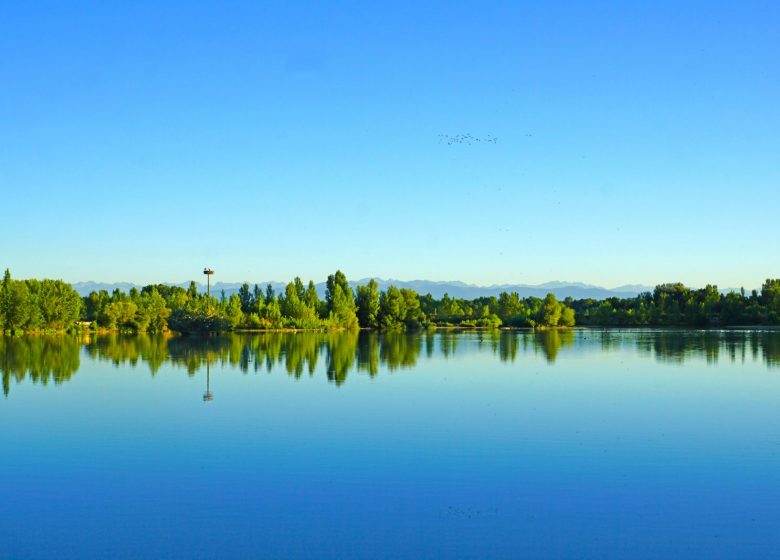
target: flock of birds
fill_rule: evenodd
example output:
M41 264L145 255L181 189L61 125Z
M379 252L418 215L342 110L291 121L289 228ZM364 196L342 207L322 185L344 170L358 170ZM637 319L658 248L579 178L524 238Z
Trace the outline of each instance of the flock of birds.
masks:
M448 145L462 144L471 145L477 143L497 143L497 138L489 135L485 137L477 137L467 133L468 134L447 135L449 134L439 134L439 143L445 143Z

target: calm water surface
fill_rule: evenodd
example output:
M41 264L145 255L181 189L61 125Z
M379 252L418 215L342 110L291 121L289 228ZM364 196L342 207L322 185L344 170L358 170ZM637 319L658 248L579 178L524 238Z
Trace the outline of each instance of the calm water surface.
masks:
M780 331L581 331L562 333L451 333L412 335L340 334L265 334L201 339L105 336L0 338L0 369L5 397L0 397L0 558L775 558L780 546Z

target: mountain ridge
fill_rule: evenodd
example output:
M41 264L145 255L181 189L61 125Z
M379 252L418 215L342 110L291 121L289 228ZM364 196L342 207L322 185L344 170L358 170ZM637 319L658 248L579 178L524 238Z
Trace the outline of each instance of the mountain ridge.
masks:
M497 296L503 291L516 292L522 297L543 297L552 292L559 300L570 296L574 299L606 299L612 297L626 298L634 297L640 293L653 290L654 286L634 285L627 285L614 288L608 288L580 282L552 281L539 284L506 283L483 286L455 280L447 281L382 279L374 278L382 291L391 285L401 288L412 288L421 295L430 294L437 299L442 298L445 293L454 298L473 299L484 297ZM128 282L103 283L94 281L84 281L71 284L80 295L85 296L94 291L105 290L110 293L115 289L127 291L134 287L140 290L144 286ZM217 282L211 285L212 294L219 296L224 289L226 297L236 293L244 282ZM276 293L283 292L286 282L272 281L246 282L251 286L258 285L264 292L267 285L271 285ZM348 282L354 288L359 285L367 284L371 277ZM163 282L162 284L187 288L191 282ZM315 284L320 297L324 296L326 283L322 282ZM199 292L206 292L205 284L196 282Z

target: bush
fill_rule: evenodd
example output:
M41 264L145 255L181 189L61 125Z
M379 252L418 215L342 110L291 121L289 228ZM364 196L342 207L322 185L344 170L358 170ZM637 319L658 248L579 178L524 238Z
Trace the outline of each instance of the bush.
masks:
M168 322L170 329L182 333L195 333L220 332L230 330L231 325L228 319L214 315L208 315L190 314L183 310L176 310L172 314Z

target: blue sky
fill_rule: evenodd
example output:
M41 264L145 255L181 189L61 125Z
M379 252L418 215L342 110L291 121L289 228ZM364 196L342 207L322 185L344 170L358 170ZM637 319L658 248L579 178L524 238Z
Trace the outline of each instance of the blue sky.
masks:
M224 281L323 278L338 267L351 278L456 279L482 284L576 280L608 286L669 281L756 287L768 276L779 277L780 197L780 5L776 2L615 2L334 3L252 2L4 2L0 4L0 187L3 202L0 264L18 277L61 277L69 281L179 281L195 278L206 264ZM468 134L498 141L448 145L438 135Z

